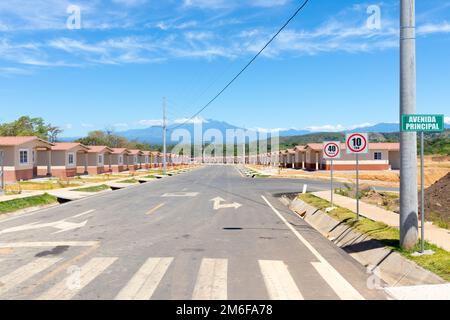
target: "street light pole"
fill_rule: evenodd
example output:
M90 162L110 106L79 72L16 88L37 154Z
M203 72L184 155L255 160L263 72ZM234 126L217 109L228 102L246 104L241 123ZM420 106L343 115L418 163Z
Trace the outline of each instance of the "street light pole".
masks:
M409 249L415 246L418 240L418 201L417 170L417 134L413 132L400 132L400 156L401 160L400 167L400 247ZM415 0L401 0L400 35L400 123L401 121L401 116L405 114L416 114L416 59L415 36Z

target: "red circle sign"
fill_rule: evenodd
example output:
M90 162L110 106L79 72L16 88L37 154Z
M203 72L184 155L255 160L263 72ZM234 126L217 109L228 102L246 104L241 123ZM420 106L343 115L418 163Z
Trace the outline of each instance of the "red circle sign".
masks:
M346 144L350 151L354 153L359 153L364 152L367 146L367 140L364 135L358 134L358 133L350 136L347 141ZM359 137L361 144L360 146L352 145L352 141L357 141L354 139L358 139Z
M329 158L335 158L339 155L340 151L340 146L337 144L333 142L329 142L331 143L326 144L324 148L324 154ZM330 146L335 146L336 148L336 152L333 154L332 154L328 152L328 147Z

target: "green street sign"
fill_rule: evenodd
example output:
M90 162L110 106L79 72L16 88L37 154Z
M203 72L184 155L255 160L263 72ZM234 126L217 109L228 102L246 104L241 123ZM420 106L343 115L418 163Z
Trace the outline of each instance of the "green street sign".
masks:
M412 114L408 115L402 115L402 132L442 132L445 130L444 123L444 115L428 114Z

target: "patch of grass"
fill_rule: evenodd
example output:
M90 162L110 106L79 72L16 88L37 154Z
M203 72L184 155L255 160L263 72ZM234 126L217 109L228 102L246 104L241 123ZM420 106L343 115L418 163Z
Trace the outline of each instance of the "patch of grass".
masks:
M89 192L93 193L100 192L105 190L109 190L111 189L109 186L105 185L101 185L97 186L87 187L85 188L75 189L72 191L83 192Z
M156 179L158 178L154 175L146 175L148 176L144 176L143 178L152 179Z
M133 178L131 179L130 179L119 181L116 183L130 184L134 183L138 183L138 180L137 180Z
M430 256L413 257L412 253L420 251L420 242L413 249L409 250L402 249L399 242L400 236L399 229L391 227L381 222L375 221L362 217L357 221L355 213L347 209L340 207L335 207L337 208L328 213L329 216L350 226L357 231L383 243L387 247L399 253L405 257L415 262L422 267L438 275L446 281L450 281L450 252L425 241L425 250L432 250L436 253ZM302 194L298 197L303 201L325 212L325 209L331 207L331 203L323 199L317 197L311 194Z
M65 188L74 187L79 186L79 184L70 183L69 181L63 181L57 180L59 181L38 182L27 181L19 182L18 184L21 190L49 190Z
M48 194L43 194L45 195L35 196L29 197L0 202L0 214L8 213L27 208L38 206L42 206L52 204L57 202L57 198Z

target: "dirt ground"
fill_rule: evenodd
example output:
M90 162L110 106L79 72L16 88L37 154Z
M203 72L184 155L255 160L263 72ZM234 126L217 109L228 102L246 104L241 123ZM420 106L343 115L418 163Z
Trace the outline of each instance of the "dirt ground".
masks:
M425 184L428 188L450 172L450 156L426 156L424 169L425 173ZM398 186L400 179L400 174L398 170L393 170L391 171L360 171L360 179L363 180L383 182L385 185ZM330 174L328 171L307 172L285 169L283 169L280 176L290 177L298 175L307 175L313 177L328 178ZM356 179L356 173L353 171L336 171L334 177L352 180ZM418 183L420 183L420 162L418 158Z
M429 188L425 190L425 208L426 216L431 220L443 227L450 228L450 173L449 173Z

